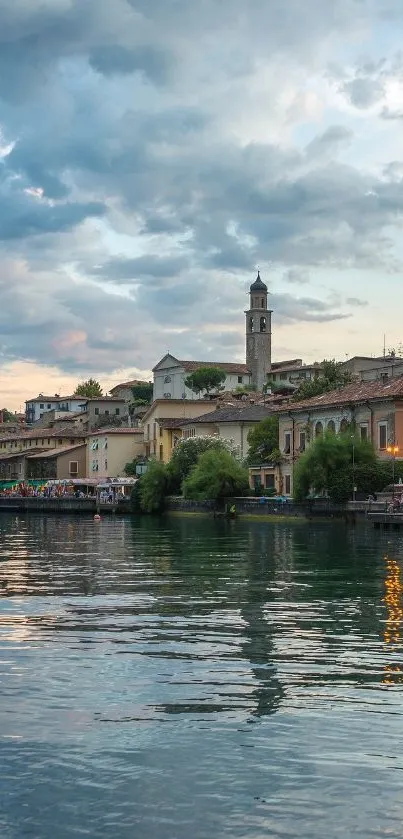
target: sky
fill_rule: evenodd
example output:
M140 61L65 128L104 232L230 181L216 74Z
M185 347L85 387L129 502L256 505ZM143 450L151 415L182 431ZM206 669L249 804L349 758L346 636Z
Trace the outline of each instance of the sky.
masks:
M257 266L269 288L273 320L273 360L300 357L306 362L362 354L380 354L384 345L397 348L403 338L402 227L403 203L403 2L395 0L137 0L0 0L0 404L15 410L40 391L66 393L89 375L98 378L106 390L121 380L149 377L151 369L168 350L179 358L225 361L244 360L244 311Z

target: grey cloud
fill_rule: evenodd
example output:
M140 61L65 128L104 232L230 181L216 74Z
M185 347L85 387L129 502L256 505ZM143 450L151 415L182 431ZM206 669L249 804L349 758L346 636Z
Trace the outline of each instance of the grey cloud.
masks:
M100 265L93 266L88 272L101 278L119 283L139 282L143 278L156 278L158 279L175 277L188 267L188 259L184 256L157 256L149 254L143 256L132 258L127 258L119 257L113 258Z
M286 283L293 285L300 285L309 283L309 274L306 269L296 268L289 268L284 274L283 278Z
M384 87L380 80L373 79L368 77L359 77L347 82L340 89L344 92L353 105L360 109L365 109L377 103L383 98L384 92Z
M3 272L10 279L0 287L0 342L9 356L32 357L44 363L53 357L63 369L93 371L127 365L146 369L169 347L178 354L213 357L222 350L234 357L243 355L244 282L256 263L273 262L289 285L307 284L309 266L333 267L389 265L391 228L402 219L403 195L397 169L389 172L388 179L337 162L338 151L354 139L346 126L331 126L304 149L280 144L275 138L275 124L283 90L278 66L287 67L284 90L292 87L304 73L321 72L323 46L329 44L329 31L350 35L377 17L368 1L336 0L330 4L312 0L288 0L286 14L281 0L236 0L190 3L186 0L113 0L87 0L45 0L41 3L0 0L0 116L6 142L16 143L1 165L0 204L0 234L17 263L27 261L28 275ZM324 322L346 317L337 301L326 304L312 296L272 295L275 323ZM336 84L356 83L344 92L357 102L369 101L386 68L365 63L352 78L341 75ZM244 109L256 98L275 139L248 141L255 129ZM77 267L83 283L72 284L65 265ZM133 286L129 297L113 293L113 284ZM110 256L121 246L123 250L146 255L128 258ZM42 199L30 193L39 188L45 192ZM273 71L275 92L267 80ZM255 136L265 136L260 124ZM370 75L372 84L360 85ZM226 118L238 114L238 122Z
M172 58L167 50L150 45L145 45L131 48L114 44L103 44L93 50L89 56L90 65L99 72L105 75L124 75L139 71L156 84L165 84L168 80L170 69L172 65Z
M279 323L310 322L327 322L346 319L349 315L339 312L334 312L330 306L322 301L314 298L306 297L295 297L289 294L271 294L271 303L276 313L276 318Z
M348 304L355 307L363 307L368 305L368 301L358 298L354 297L350 297L346 299L347 304Z

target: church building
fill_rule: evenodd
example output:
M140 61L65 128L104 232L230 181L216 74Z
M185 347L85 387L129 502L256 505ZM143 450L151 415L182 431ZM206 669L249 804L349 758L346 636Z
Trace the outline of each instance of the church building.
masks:
M249 294L249 309L245 312L246 318L246 363L210 361L186 361L178 359L170 353L166 354L153 369L154 383L153 399L193 399L196 395L185 386L185 379L192 372L201 367L209 366L218 368L226 373L226 379L224 385L224 390L233 390L241 386L253 386L254 390L261 391L268 380L268 375L271 370L271 317L272 313L268 308L268 290L266 284L262 281L259 271L257 277L250 287Z

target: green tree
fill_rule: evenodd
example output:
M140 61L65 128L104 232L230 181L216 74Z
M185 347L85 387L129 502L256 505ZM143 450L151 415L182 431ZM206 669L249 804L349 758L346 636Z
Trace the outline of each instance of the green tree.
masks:
M278 416L274 415L265 418L258 423L249 432L247 437L249 446L248 459L248 463L253 464L264 463L270 460L273 452L279 450L279 423Z
M102 397L103 393L100 383L96 379L91 378L86 381L79 383L76 388L74 394L76 396L84 397L89 398L93 398Z
M315 378L302 382L298 389L293 396L293 401L299 401L303 399L307 399L348 385L352 380L352 376L350 372L345 369L342 362L337 362L334 360L324 360L321 364L321 373Z
M1 422L5 423L14 422L16 421L16 416L6 408L2 408L4 409L0 409L0 414Z
M236 453L233 446L229 442L214 436L200 436L183 439L179 442L174 449L168 466L168 470L170 489L171 493L180 493L184 479L190 474L191 470L197 463L201 455L208 450L212 450L215 452L225 450L235 455Z
M140 507L143 512L150 513L157 513L162 511L164 506L165 498L168 493L169 478L166 465L159 461L154 460L149 463L147 471L139 480L139 495Z
M296 500L302 500L308 497L312 491L319 494L327 493L333 501L344 501L351 497L354 484L359 492L363 491L367 492L374 491L372 482L368 478L369 474L375 477L378 462L372 444L349 433L337 434L328 431L315 439L313 443L297 462L294 474L294 496Z
M218 501L224 498L242 495L248 490L248 471L227 451L223 450L219 451L210 450L205 452L200 456L197 464L183 483L184 498L198 500L211 500Z
M203 391L208 393L212 390L222 390L226 377L226 373L219 368L213 366L209 367L207 366L198 368L185 379L185 386L197 394Z
M133 396L133 403L132 401L133 406L151 404L153 397L153 382L145 382L140 384L135 385L131 388Z

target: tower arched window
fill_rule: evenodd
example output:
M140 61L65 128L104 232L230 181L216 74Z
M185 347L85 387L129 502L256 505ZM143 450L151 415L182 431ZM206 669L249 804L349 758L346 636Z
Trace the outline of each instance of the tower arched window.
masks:
M266 319L263 315L260 319L260 332L265 332L266 330Z
M167 375L168 376L165 376L164 380L164 384L171 383L171 376Z
M261 307L262 309L265 308L264 302L264 298L261 298Z
M254 326L253 317L251 316L249 320L249 324L250 332L253 332L254 330Z

